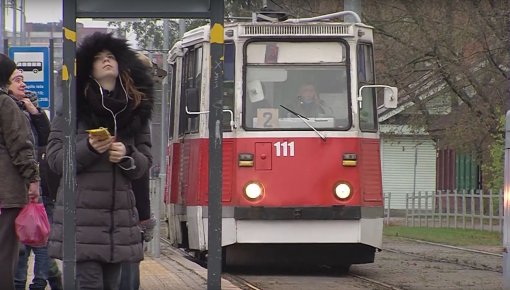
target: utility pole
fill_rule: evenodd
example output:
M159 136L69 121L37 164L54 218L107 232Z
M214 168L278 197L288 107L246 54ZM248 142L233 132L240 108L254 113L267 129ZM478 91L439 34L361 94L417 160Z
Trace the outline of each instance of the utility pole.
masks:
M186 30L186 24L184 19L179 19L179 38L183 39L182 38Z
M344 11L352 11L359 15L361 17L362 8L361 7L361 0L344 0ZM346 23L347 22L355 22L355 20L352 16L348 15L344 17Z
M209 128L209 188L208 195L208 246L207 267L208 271L207 290L221 290L222 256L222 157L223 139L222 135L223 97L223 65L224 33L224 0L211 0L210 9L210 57L210 91L208 128Z
M12 6L13 16L13 32L12 45L15 46L17 45L17 0L11 0Z
M4 51L4 47L5 29L5 9L6 5L5 1L7 0L0 0L0 53L3 53Z
M26 27L25 8L25 0L20 0L20 43L21 46L25 46L26 44Z
M505 151L504 174L504 207L503 230L503 244L504 248L503 255L503 290L510 290L510 222L510 110L508 110L506 114L505 135Z
M63 201L63 206L64 210L63 217L63 289L77 289L76 280L76 203L75 199L76 195L76 101L76 86L75 61L77 36L76 29L76 0L65 0L63 3L63 57L62 78L63 106L62 111L65 122L63 133L65 138L63 143L64 155L63 168L62 185L64 194Z
M160 238L161 207L164 189L165 189L166 177L166 156L168 141L168 117L167 108L168 84L168 80L166 76L162 81L161 104L161 115L160 128L161 130L160 135L161 139L159 172L160 188L157 192L158 192L154 210L157 222L156 224L154 236L155 236L153 253L156 258L160 257ZM164 49L163 58L163 69L168 72L168 65L167 58L169 47L169 20L164 18L163 23L163 51Z

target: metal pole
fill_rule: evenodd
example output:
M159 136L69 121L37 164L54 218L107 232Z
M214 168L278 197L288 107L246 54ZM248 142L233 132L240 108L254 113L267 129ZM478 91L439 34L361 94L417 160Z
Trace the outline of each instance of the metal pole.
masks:
M76 0L67 0L63 2L63 65L62 69L63 105L62 113L66 124L64 128L64 157L63 188L64 195L63 248L63 289L76 289L76 244L75 239L76 227L75 214L76 206L75 202L76 182L76 165L75 155L76 149L75 145L76 135L76 106L75 65L76 43L77 39L76 30Z
M13 41L12 39L13 46L16 46L17 44L17 0L12 0L13 22Z
M186 24L184 19L179 19L179 38L183 39L182 38L184 33L185 33L186 29Z
M165 188L166 174L166 159L167 143L168 139L167 135L168 131L167 112L167 107L168 83L165 77L163 81L161 96L161 123L160 127L161 131L160 134L161 138L160 155L160 169L159 173L160 185L160 189L158 192L154 210L157 221L155 231L155 235L156 239L154 239L153 252L154 257L159 258L160 256L160 238L161 207L163 194ZM167 61L166 56L169 49L169 26L168 19L164 19L163 23L164 41L163 45L164 53L164 63L167 67Z
M416 191L416 182L417 170L418 152L418 143L415 147L415 153L414 164L413 181L413 193L417 192Z
M25 46L26 45L25 40L25 35L26 31L25 24L26 21L25 16L25 0L21 0L20 5L20 44L21 46Z
M4 46L5 28L5 1L7 0L0 0L0 52L4 52Z
M50 37L49 42L49 48L50 68L50 74L49 78L50 86L49 102L50 108L49 107L51 119L55 116L55 105L56 107L55 98L55 93L54 72L54 39Z
M211 0L211 12L210 53L211 57L210 66L210 88L209 119L209 187L208 210L208 260L207 264L208 270L208 290L221 290L222 254L222 206L221 202L222 182L222 124L223 102L223 60L224 38L224 0Z
M362 8L361 7L361 1L359 0L344 0L344 11L352 11L359 15L361 17ZM356 22L354 17L349 15L344 16L345 22Z
M510 110L508 110L506 114L505 135L505 152L504 175L504 202L503 239L504 250L503 257L503 274L504 272L503 288L506 290L510 290L510 224Z

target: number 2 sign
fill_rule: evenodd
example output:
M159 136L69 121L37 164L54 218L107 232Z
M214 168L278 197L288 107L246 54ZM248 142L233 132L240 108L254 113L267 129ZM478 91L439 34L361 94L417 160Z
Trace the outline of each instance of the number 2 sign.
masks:
M268 108L261 108L257 109L257 122L256 127L259 128L277 128L279 127L278 122L278 109Z

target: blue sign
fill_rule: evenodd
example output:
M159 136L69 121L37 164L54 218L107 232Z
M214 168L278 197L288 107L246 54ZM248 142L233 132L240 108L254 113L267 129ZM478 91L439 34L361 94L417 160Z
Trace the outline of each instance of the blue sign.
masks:
M26 90L36 93L38 97L38 103L41 108L48 109L50 106L50 72L49 47L9 47L9 56L16 63L19 70L22 70L24 81L27 86Z

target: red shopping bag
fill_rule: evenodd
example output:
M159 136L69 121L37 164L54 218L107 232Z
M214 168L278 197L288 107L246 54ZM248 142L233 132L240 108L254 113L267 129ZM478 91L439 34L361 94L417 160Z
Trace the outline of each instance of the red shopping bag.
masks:
M38 203L30 202L20 212L15 221L15 227L18 238L21 243L27 245L34 247L41 247L46 245L49 237L50 227L47 215L43 203Z

